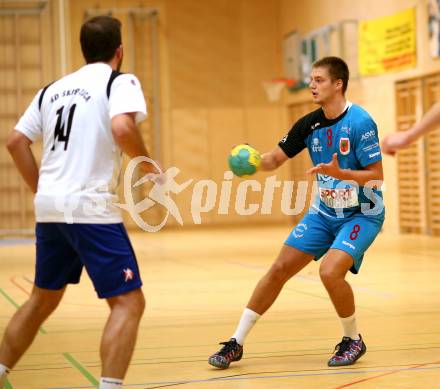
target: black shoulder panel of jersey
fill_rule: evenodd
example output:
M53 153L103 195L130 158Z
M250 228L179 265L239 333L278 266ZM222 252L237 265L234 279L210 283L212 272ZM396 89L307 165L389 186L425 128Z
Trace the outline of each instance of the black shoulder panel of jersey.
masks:
M42 102L43 102L43 98L47 90L54 82L51 82L51 83L45 86L42 90L39 97L38 106L39 110L41 110Z
M112 85L114 80L119 76L123 74L123 73L114 70L113 69L109 79L107 86L106 92L108 99L110 96L111 87Z
M304 140L311 132L317 128L322 125L323 120L325 120L325 116L324 116L322 108L318 108L317 110L313 111L299 119L294 125L292 129L294 129L302 132L304 136Z
M293 157L303 150L306 146L305 141L308 135L321 125L324 118L322 108L320 108L314 111L313 111L299 119L292 127L288 134L279 143L280 148L284 151L289 158Z

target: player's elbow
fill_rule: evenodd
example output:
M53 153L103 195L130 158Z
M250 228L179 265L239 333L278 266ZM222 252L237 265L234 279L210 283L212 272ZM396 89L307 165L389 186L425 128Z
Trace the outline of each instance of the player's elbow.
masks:
M12 154L17 147L17 141L13 139L9 138L8 139L6 145L6 147L10 154Z
M369 187L381 187L383 183L384 177L383 172L381 171L379 172L375 172L368 177L368 179L366 182L360 183L364 186Z
M383 181L384 179L383 169L381 168L373 171L372 179L378 181Z
M266 153L262 155L262 159L261 170L266 171L272 171L278 168L279 165L278 162L274 156L270 153Z
M112 132L114 139L117 144L124 143L125 143L126 140L130 138L130 136L131 132L129 127L125 126L115 126L117 127L112 127Z
M28 145L31 143L30 142L24 135L17 131L13 131L9 136L6 143L6 147L10 154L13 154L24 145Z

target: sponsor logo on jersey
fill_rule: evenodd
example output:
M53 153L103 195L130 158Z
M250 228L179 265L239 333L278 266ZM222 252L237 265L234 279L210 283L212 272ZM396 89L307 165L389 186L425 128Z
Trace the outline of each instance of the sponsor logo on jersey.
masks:
M305 223L301 223L296 226L292 233L295 238L302 238L304 235L305 231L307 231L307 226Z
M352 249L355 250L355 246L352 244L344 240L344 241L341 242L346 246L347 246Z
M374 143L369 145L363 148L362 151L365 152L371 151L373 149L377 147L379 147L379 143L377 142Z
M370 159L375 157L379 155L380 155L380 151L376 152L371 154L369 154L369 157Z
M355 188L343 188L339 189L323 188L319 188L319 193L320 199L327 207L336 209L339 208L349 208L354 207L359 205L357 192Z
M372 130L370 131L369 131L365 133L361 136L361 141L364 141L369 139L370 138L375 136L375 132L376 131Z
M311 126L312 131L313 130L315 129L321 124L319 122L314 124Z
M346 126L342 126L340 131L347 134L350 134L351 130L351 128Z
M335 179L331 176L327 175L325 175L318 173L317 176L318 180L323 182L327 182L332 181Z
M123 269L125 279L125 283L126 282L133 280L134 276L134 275L133 271L129 268L125 268L127 269Z
M313 138L312 143L312 152L322 152L322 146L320 144L319 138Z
M348 155L350 152L350 142L349 138L340 138L339 149L341 154L344 155Z

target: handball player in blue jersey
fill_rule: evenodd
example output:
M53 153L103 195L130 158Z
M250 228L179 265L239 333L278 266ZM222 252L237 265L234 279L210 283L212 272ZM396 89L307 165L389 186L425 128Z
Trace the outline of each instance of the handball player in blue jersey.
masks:
M358 330L356 322L354 297L352 289L345 279L348 272L358 273L362 264L364 253L373 242L381 229L384 219L383 195L380 190L383 178L382 160L376 124L367 112L359 106L346 100L345 95L349 77L348 67L342 59L335 57L326 57L314 63L311 74L310 88L313 100L320 108L299 119L274 150L262 155L261 170L272 171L307 147L314 166L307 173L316 174L318 195L308 212L286 239L279 255L269 270L258 283L231 339L222 343L223 347L209 358L209 364L219 368L228 368L231 362L240 360L243 353L243 345L245 338L256 322L272 305L286 282L312 261L321 259L319 274L340 319L343 331L342 341L336 346L334 355L328 360L328 366L342 366L354 364L366 351L365 343Z

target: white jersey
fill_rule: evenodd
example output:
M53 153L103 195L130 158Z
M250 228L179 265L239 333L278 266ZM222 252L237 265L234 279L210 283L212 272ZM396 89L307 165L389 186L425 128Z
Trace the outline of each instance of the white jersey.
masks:
M111 118L121 113L136 113L136 124L146 118L146 104L138 79L130 74L121 74L113 79L115 74L109 65L102 63L95 63L87 65L55 82L48 87L39 91L15 128L34 142L42 137L43 151L37 193L34 201L37 222L97 223L104 224L122 222L120 211L114 204L119 201L117 195L121 166L121 151L114 141L111 129Z

